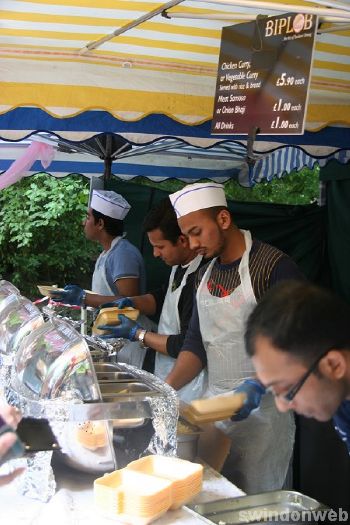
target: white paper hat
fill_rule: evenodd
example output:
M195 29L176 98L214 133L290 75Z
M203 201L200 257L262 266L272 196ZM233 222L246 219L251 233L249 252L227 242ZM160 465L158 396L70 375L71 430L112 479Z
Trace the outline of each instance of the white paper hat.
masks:
M116 219L122 220L125 218L131 207L129 203L119 194L113 191L99 190L93 190L90 206L93 209L109 217Z
M208 183L198 183L187 185L181 190L169 195L172 204L178 218L198 210L219 206L227 207L227 203L224 191L224 185L210 182Z

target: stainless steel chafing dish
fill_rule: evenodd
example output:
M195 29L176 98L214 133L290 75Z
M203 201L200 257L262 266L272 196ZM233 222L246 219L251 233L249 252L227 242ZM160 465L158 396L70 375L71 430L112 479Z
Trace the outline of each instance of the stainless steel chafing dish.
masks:
M77 330L77 323L61 318L53 312L43 315L33 303L20 295L18 290L6 281L0 281L0 359L9 373L2 382L7 400L20 408L24 416L48 419L60 449L55 455L69 465L81 471L99 473L123 467L129 462L146 453L176 454L176 427L178 412L178 398L173 389L151 374L128 365L116 362L118 350L124 345L124 340L116 340L113 345L101 340L81 335ZM47 473L47 455L44 463L40 458L36 464L35 453L29 475L40 478L40 470ZM32 484L32 478L28 477L27 486Z
M8 295L15 294L20 295L20 291L11 283L5 280L1 279L0 280L0 306L2 301L2 300L6 298Z
M82 471L98 473L124 467L128 462L137 458L151 447L150 452L175 453L176 443L177 395L171 388L151 374L120 363L93 362L86 338L79 334L69 322L53 317L24 338L14 358L10 383L7 389L7 399L19 406L25 415L38 418L45 417L49 420L61 450L61 458L69 465Z
M0 281L0 392L4 387L8 383L14 356L18 349L21 342L27 334L45 322L39 310L32 302L20 295L18 289L6 281Z
M0 353L9 356L15 352L24 336L44 322L41 314L38 308L30 301L24 297L14 293L9 293L6 295L0 290L0 314Z
M22 341L14 358L10 385L7 390L8 395L16 396L24 415L36 417L47 417L50 421L58 442L62 450L65 461L72 466L88 470L108 470L115 467L115 463L110 432L107 421L102 421L99 430L103 438L103 446L99 447L97 457L90 457L93 453L90 449L85 450L83 446L78 440L78 424L67 419L64 423L57 421L55 415L50 412L50 403L60 400L64 414L70 404L99 401L101 397L96 376L88 347L84 340L67 321L52 319L34 330Z
M9 295L2 303L2 308L0 314L0 352L9 356L16 351L22 338L43 323L43 318L40 312L32 302L25 298L17 295Z

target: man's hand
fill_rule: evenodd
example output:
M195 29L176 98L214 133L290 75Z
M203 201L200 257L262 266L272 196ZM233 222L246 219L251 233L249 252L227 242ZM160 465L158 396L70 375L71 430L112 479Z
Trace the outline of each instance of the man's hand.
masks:
M57 290L57 291L53 290L50 292L50 296L53 301L60 302L64 304L82 306L84 297L86 292L80 287L76 285L70 284L66 285L62 291Z
M203 368L203 363L199 357L195 354L190 351L182 350L175 361L174 365L165 380L165 382L172 386L176 391L182 388L199 374Z
M0 406L0 417L9 425L15 429L16 429L18 424L20 421L22 417L21 413L16 407L9 405L6 403L1 403Z
M12 455L7 459L18 457L23 454L24 448L22 444L18 441L16 434L7 427L8 431L3 432L0 436L0 464L6 461L6 457L12 447ZM21 418L20 412L14 407L5 404L0 406L0 428L5 429L5 425L11 427L15 430ZM21 474L24 470L23 468L18 468L8 474L0 475L0 486L10 483L14 478Z
M135 306L131 298L127 297L124 297L119 299L109 302L100 305L99 309L114 307L120 309L122 309L126 307L132 307L134 308Z
M103 339L116 338L121 338L128 339L131 341L135 341L136 334L137 330L142 328L138 323L119 313L118 317L121 322L119 325L99 325L96 327L100 330L104 330L110 333L99 336Z
M254 409L258 408L261 402L262 396L265 394L266 390L260 382L256 380L252 379L246 379L236 390L235 388L234 393L242 393L246 394L246 398L242 408L235 414L231 418L232 421L240 421L246 419Z

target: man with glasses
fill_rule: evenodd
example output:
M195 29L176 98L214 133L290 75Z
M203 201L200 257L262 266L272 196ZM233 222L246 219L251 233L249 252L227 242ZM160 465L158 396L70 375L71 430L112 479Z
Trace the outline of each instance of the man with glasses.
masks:
M282 412L293 410L301 415L323 421L327 421L333 418L335 428L350 452L350 307L339 298L327 291L310 284L293 281L281 283L270 290L255 308L248 319L245 336L247 352L252 358L259 380L274 395L277 408Z

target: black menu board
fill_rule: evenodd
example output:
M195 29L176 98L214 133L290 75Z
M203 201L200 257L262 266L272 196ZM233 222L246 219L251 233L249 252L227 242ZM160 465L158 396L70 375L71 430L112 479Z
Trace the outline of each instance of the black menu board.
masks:
M289 13L271 17L259 17L254 21L223 28L218 71L214 110L211 134L248 134L254 128L259 128L259 133L271 135L303 134L313 52L317 19L316 15Z

